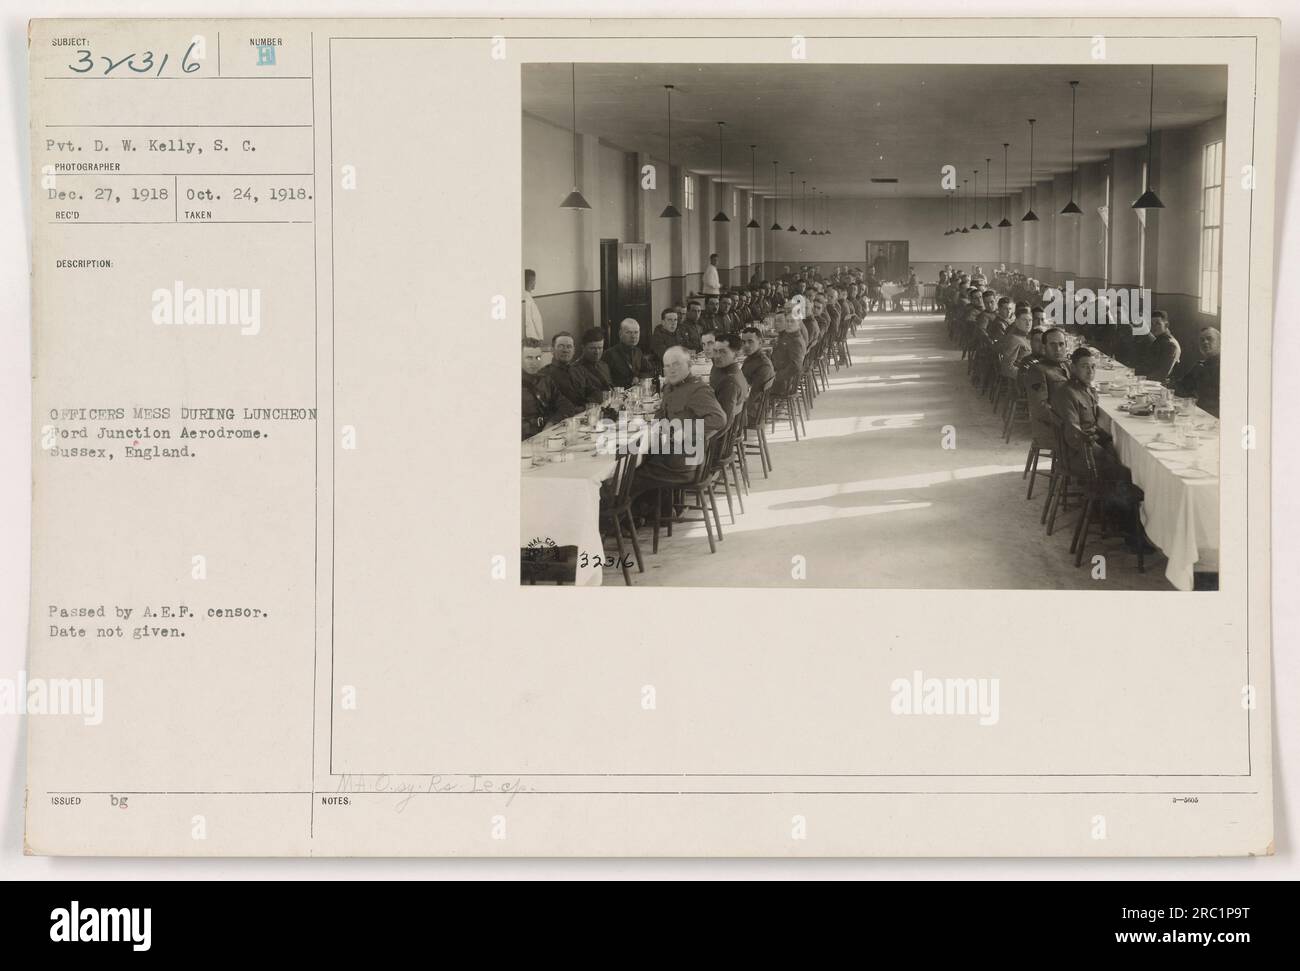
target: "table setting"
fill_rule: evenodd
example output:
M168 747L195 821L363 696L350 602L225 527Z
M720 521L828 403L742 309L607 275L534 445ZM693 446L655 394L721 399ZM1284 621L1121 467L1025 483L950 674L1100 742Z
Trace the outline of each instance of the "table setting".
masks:
M1147 535L1168 556L1167 578L1180 590L1192 590L1194 571L1216 571L1219 540L1219 421L1197 406L1193 398L1175 396L1169 388L1137 376L1133 370L1104 355L1100 357L1095 381L1102 427L1111 432L1118 457L1131 470L1134 482L1144 490L1142 516Z

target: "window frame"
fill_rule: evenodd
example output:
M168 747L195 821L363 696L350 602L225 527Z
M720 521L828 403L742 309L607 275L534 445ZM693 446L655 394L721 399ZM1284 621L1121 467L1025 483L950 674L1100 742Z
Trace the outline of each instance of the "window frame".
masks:
M1213 316L1220 315L1222 302L1222 250L1224 175L1223 138L1218 138L1202 145L1202 164L1200 210L1200 246L1198 264L1198 308L1201 313Z

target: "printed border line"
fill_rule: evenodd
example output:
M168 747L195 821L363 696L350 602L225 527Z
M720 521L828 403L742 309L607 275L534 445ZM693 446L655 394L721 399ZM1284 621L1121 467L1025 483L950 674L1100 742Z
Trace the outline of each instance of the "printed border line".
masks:
M336 356L333 341L337 328L334 320L335 292L334 258L333 163L334 122L332 107L333 84L332 51L334 41L384 41L403 40L436 41L490 40L494 35L404 37L332 35L329 39L330 196L331 276L331 422L335 421L336 382L334 378ZM334 576L336 525L334 490L336 483L336 443L331 429L331 592L330 615L331 686L329 756L329 775L383 775L387 773L339 773L334 771L334 735L335 589ZM542 37L506 35L506 39L564 41L617 40L731 40L788 39L788 35L754 35L743 37L719 35L697 36L550 35ZM1247 774L1208 773L1188 775L1130 773L1096 776L1105 778L1250 778L1253 773L1250 742L1251 710L1247 708ZM849 40L897 40L969 39L969 35L804 35L812 39ZM1246 305L1247 377L1249 373L1251 263L1249 257L1253 236L1253 189L1248 208L1248 255L1246 271ZM1254 40L1252 106L1258 99L1258 35L1195 35L1197 39L1249 39ZM1082 35L980 35L981 40L1001 40L1082 39ZM889 777L945 778L983 778L1008 776L983 773L949 775L923 773L907 776L882 776ZM1067 773L1057 774L1023 773L1010 776L1034 777L1085 778L1089 774ZM701 778L744 777L713 773L672 773L671 777ZM985 62L942 61L938 62L920 62L912 66L960 64L969 67L985 66ZM580 773L572 777L644 777L644 774L608 773ZM1121 39L1170 41L1178 39L1167 35L1126 35ZM1254 162L1254 148L1258 135L1256 114L1252 107L1251 124L1251 157ZM822 777L839 778L875 778L882 774L839 774ZM481 776L533 777L524 773L468 773ZM1246 663L1249 674L1249 602L1247 598ZM752 773L755 777L789 778L800 777L779 773ZM598 794L640 795L657 793L602 791ZM1247 537L1246 587L1249 599L1249 562ZM524 61L519 64L554 64L556 61ZM861 64L865 62L814 62L814 64ZM762 794L750 791L724 793L729 795ZM1249 492L1249 463L1247 459L1245 481ZM822 793L850 795L861 793L850 791ZM1114 794L1147 795L1140 791ZM419 772L411 775L435 775L439 773ZM1221 500L1219 511L1221 527L1223 511ZM1249 412L1249 387L1247 383L1247 408ZM894 794L943 794L923 792ZM1198 66L1225 66L1206 63ZM987 63L991 67L1003 66L996 63ZM679 794L665 790L663 794Z

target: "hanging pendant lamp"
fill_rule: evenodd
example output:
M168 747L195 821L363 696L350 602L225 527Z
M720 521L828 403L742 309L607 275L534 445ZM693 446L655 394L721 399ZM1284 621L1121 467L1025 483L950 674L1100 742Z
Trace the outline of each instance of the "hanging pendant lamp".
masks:
M717 122L718 127L719 147L719 177L718 181L719 187L720 200L725 200L725 193L723 189L723 135L722 130L726 122ZM721 201L718 213L714 216L712 221L717 222L728 222L730 221L725 212L725 205Z
M787 229L788 232L797 232L797 228L793 221L793 208L794 196L793 192L794 170L790 170L790 212L791 222Z
M1139 209L1166 208L1152 186L1152 170L1151 159L1153 132L1154 102L1154 65L1151 65L1149 120L1146 159L1146 184L1144 193L1132 204L1132 208Z
M779 198L777 194L777 173L778 161L773 161L773 194L774 222L769 228L770 231L781 231L783 227L779 223Z
M969 183L969 180L963 178L963 190L961 212L961 225L958 231L963 234L968 234L969 230L964 224L967 200L969 199L969 194L964 191L964 187Z
M1069 81L1072 92L1072 118L1071 141L1071 188L1070 199L1066 206L1060 211L1062 215L1081 215L1082 211L1074 200L1076 187L1075 174L1075 146L1076 124L1077 90L1079 81Z
M989 195L991 179L991 157L986 157L986 167L985 172L986 176L985 203L985 219L980 229L983 230L990 230L993 228L988 220L989 200Z
M972 216L973 220L969 229L974 230L979 230L979 225L977 220L978 202L979 195L978 190L978 179L979 169L973 170L975 183L974 194L972 198Z
M671 96L675 85L667 84L663 86L667 90L668 108L668 168L667 166L669 184L668 193L668 203L660 215L661 218L680 218L682 213L672 204L673 190L676 180L673 175L671 162L672 154L671 125L672 121L671 106Z
M750 199L751 219L746 225L746 229L761 229L759 222L754 218L753 213L755 208L753 203L754 193L757 189L756 176L756 145L751 143L751 182Z
M804 228L799 231L799 235L808 235L806 213L807 191L807 184L806 180L800 180L803 187L802 193L801 218L804 224Z
M1007 208L1008 196L1007 186L1008 182L1007 176L1009 143L1003 143L1004 151L1004 194L1002 202L1002 218L998 225L998 228L1010 228L1012 224L1007 217L1006 212Z
M578 186L577 172L578 168L578 150L576 120L576 65L571 63L572 126L573 148L573 189L560 204L560 208L575 210L590 210L590 206L583 196Z
M1028 119L1030 138L1029 186L1030 196L1030 207L1020 221L1038 221L1039 219L1033 209L1033 205L1035 194L1035 188L1033 178L1033 140L1034 126L1036 119Z

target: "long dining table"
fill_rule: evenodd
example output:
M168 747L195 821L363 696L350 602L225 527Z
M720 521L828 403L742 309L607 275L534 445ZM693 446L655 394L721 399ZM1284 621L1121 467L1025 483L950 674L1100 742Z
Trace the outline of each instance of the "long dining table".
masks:
M1143 490L1142 521L1148 537L1167 557L1166 578L1179 590L1188 591L1194 589L1194 572L1217 572L1219 543L1219 421L1200 408L1193 408L1185 418L1195 435L1195 442L1181 441L1174 424L1150 416L1132 415L1122 408L1128 400L1124 391L1110 380L1110 369L1098 369L1097 376L1103 390L1099 394L1099 424L1112 435L1119 459L1131 470L1134 483Z
M549 549L574 545L578 551L574 583L578 586L602 585L602 561L606 556L599 528L601 485L614 474L619 453L609 445L598 451L595 432L585 416L576 419L570 436L568 422L557 423L521 443L520 530L520 549L535 549L542 556ZM647 417L658 407L658 397L645 397L631 407Z

